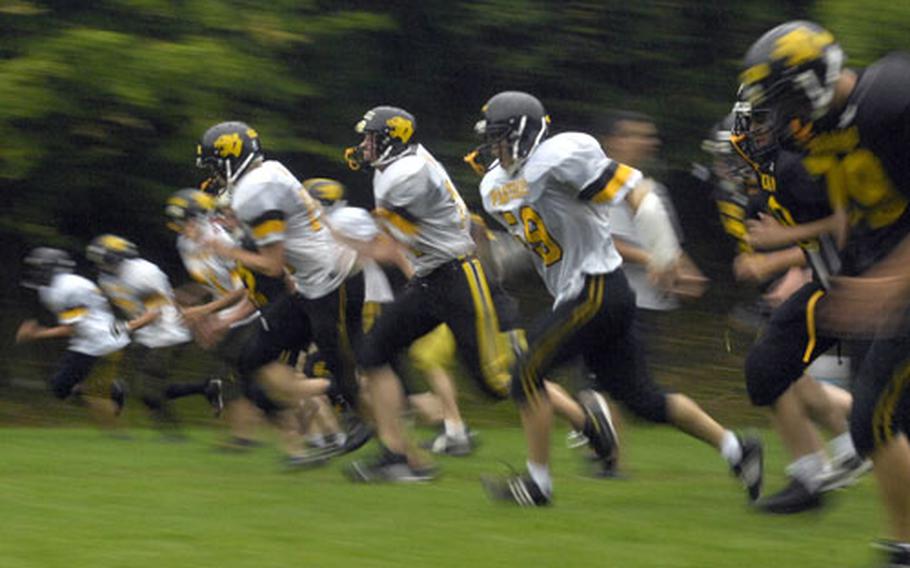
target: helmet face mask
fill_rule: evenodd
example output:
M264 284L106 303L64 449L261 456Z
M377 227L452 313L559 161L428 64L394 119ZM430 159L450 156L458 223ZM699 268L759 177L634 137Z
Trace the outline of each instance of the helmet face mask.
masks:
M49 285L55 275L74 272L75 263L67 253L60 249L45 247L38 247L29 252L23 260L24 268L24 277L21 282L22 286L31 289L37 289Z
M833 104L836 86L842 71L844 55L831 33L815 23L804 21L795 21L782 24L767 32L751 46L745 57L743 71L741 75L743 99L751 103L753 110L767 111L772 122L774 135L781 147L800 149L812 138L815 123L828 115Z

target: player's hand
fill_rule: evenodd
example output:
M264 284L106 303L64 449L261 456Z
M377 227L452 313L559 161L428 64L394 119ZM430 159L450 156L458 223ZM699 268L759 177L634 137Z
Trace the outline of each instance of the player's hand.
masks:
M36 320L32 319L22 321L17 331L15 340L17 344L31 341L37 334L41 327Z
M793 267L789 270L771 286L770 290L762 297L770 307L775 308L782 304L795 292L811 280L811 272L802 268Z
M649 279L653 285L668 293L684 299L694 299L703 295L707 288L708 280L686 253L680 252L675 261L662 269L653 265L649 265Z
M786 228L782 225L772 216L765 213L759 213L758 219L750 219L746 221L747 232L743 239L751 246L758 249L765 249L790 244L786 232Z

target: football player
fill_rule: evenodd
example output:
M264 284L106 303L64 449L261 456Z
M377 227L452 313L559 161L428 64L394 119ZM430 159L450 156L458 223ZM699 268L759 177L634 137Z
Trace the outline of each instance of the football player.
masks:
M361 329L364 281L353 250L335 240L323 220L321 209L290 171L277 161L265 159L257 132L245 123L233 121L216 124L205 132L197 148L197 165L208 170L222 189L222 200L227 201L239 221L248 228L257 248L253 251L210 238L200 237L200 243L220 256L243 264L246 268L273 277L282 277L289 267L294 291L277 304L270 307L268 320L271 343L305 350L314 340L333 378L329 396L340 404L355 405L357 390L352 343ZM307 382L297 380L296 370L277 361L258 369L259 381L266 386L271 398L298 402L314 394Z
M910 384L907 365L910 354L907 308L910 298L910 206L910 163L905 154L910 140L910 55L894 53L861 70L844 67L844 53L831 33L815 23L792 20L773 28L756 40L745 54L741 76L744 97L751 105L754 120L764 121L779 148L797 150L808 173L825 184L834 212L841 215L833 233L845 241L841 256L843 276L833 278L831 290L818 301L819 325L830 332L866 338L853 382L853 405L849 429L858 453L871 457L889 519L892 540L884 543L889 555L887 566L910 566Z
M24 260L26 276L22 285L37 291L41 303L57 316L58 326L46 327L31 319L21 323L16 334L16 343L62 338L67 338L69 343L59 368L50 381L50 389L54 396L62 400L72 398L85 402L94 418L104 427L112 426L114 417L121 412L124 402L124 391L116 376L122 349L130 343L129 333L146 323L148 319L125 322L116 320L107 300L95 284L83 277L73 273L76 264L64 250L39 246L31 251Z
M167 437L177 436L177 419L168 401L192 395L203 395L217 410L221 400L221 385L219 380L212 379L196 383L170 383L170 375L185 347L193 339L190 331L183 323L175 302L173 290L167 276L158 266L140 257L135 244L117 235L105 234L94 238L86 249L86 256L99 270L98 283L103 292L115 307L132 319L147 317L151 321L134 331L132 353L133 366L137 375L140 398Z
M853 398L841 388L816 381L813 376L819 369L818 359L836 343L836 338L817 331L814 324L817 301L830 289L831 279L840 269L839 255L832 235L823 229L834 220L823 185L809 176L797 153L772 151L760 143L768 134L752 128L751 104L742 100L734 106L735 124L731 134L731 146L755 171L766 206L761 220L749 220L745 239L755 245L765 245L755 234L767 236L770 216L782 226L801 231L812 225L822 228L816 236L799 240L798 246L770 252L748 252L745 259L760 267L752 275L773 275L786 269L802 271L805 264L811 268L812 278L787 296L773 311L769 321L747 355L745 366L746 383L752 404L770 408L773 423L793 460L787 469L791 482L782 491L757 501L756 508L773 513L794 513L821 506L823 492L849 485L870 466L857 455L849 436L847 421ZM833 463L829 464L823 441L812 418L836 435L830 444Z
M347 206L343 198L345 189L338 181L321 178L304 180L304 187L324 206L328 223L336 237L360 252L366 283L364 307L364 331L368 332L383 309L393 301L394 295L388 279L377 262L394 265L408 278L413 275L413 267L405 250L379 227L376 220L365 209ZM413 366L425 376L435 394L417 393L408 380L403 380L403 387L409 403L417 409L438 407L444 431L426 446L434 453L459 456L469 455L473 450L473 444L458 405L455 384L446 369L447 362L454 358L454 339L446 326L441 325L429 334L417 340L411 347L409 354ZM395 369L403 379L404 375Z
M475 246L469 232L470 220L466 206L445 170L416 139L416 119L404 109L380 105L368 111L354 129L364 138L357 147L348 149L346 156L352 168L373 170L374 214L394 238L411 251L414 274L402 293L381 313L365 338L358 356L374 406L381 451L375 460L353 462L348 472L352 479L360 481L418 481L433 478L433 470L414 461L409 464L406 438L400 419L403 402L402 387L390 364L406 347L441 324L446 323L456 337L458 352L471 374L486 392L499 399L507 393L509 354L507 339L499 333L499 323L483 268L473 254Z
M534 253L535 266L555 300L553 310L542 315L529 329L527 348L512 370L511 394L518 404L529 447L528 474L487 481L487 488L493 497L529 507L550 504L553 486L549 470L549 439L552 417L551 403L543 387L542 377L551 368L581 356L600 387L641 417L653 422L666 422L715 447L747 487L750 500L758 497L762 478L762 446L757 439L742 439L716 422L689 398L680 394L665 394L653 381L644 362L642 345L634 331L635 299L621 268L622 260L611 240L608 205L626 200L634 212L634 221L650 257L649 268L662 282L675 281L679 249L665 209L654 193L641 191L641 172L607 158L596 139L584 133L568 132L547 139L549 118L539 100L525 92L505 91L494 96L483 106L483 118L475 127L484 140L477 154L489 154L494 160L479 186L485 209Z

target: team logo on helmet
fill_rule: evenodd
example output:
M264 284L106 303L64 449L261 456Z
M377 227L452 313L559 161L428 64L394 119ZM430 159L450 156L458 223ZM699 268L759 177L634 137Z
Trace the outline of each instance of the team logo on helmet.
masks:
M389 136L392 138L397 138L403 143L407 144L414 132L413 122L402 116L395 116L386 121L386 123L389 128Z
M243 142L238 133L220 135L215 141L213 145L221 158L226 158L230 156L240 157L243 147Z

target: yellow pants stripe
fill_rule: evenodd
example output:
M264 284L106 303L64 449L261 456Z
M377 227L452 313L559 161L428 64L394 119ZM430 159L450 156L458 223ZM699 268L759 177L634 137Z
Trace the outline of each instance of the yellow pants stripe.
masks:
M806 316L806 322L808 337L808 343L803 358L803 363L809 363L817 342L815 318L815 308L818 301L826 292L823 290L818 290L811 295L807 303Z
M475 310L475 329L479 352L481 368L487 385L504 396L508 393L509 375L508 369L511 362L511 352L508 348L506 335L500 334L498 320L490 292L480 262L476 259L470 259L463 262L461 266L469 286Z
M522 387L529 402L539 397L536 378L544 361L548 360L570 332L588 322L602 307L605 284L605 279L603 275L593 276L588 288L588 296L586 300L572 311L569 318L556 328L550 331L534 345L529 346L531 353L528 363L522 370Z
M910 387L910 362L895 372L887 386L883 391L875 408L873 416L873 428L875 447L880 448L886 445L893 439L894 433L891 427L893 423L895 411L906 388Z

